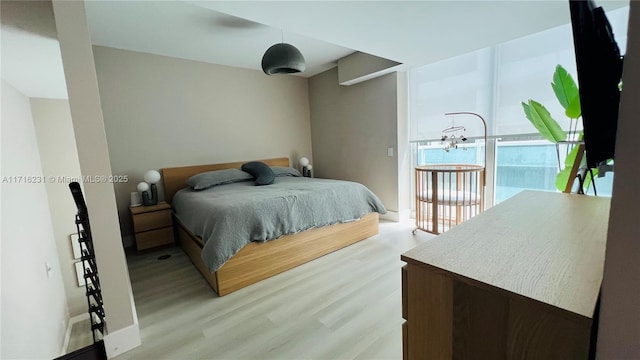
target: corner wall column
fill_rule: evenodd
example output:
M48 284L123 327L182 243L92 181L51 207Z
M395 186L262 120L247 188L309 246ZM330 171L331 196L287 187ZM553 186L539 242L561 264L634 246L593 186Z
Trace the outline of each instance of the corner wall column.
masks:
M82 176L104 176L108 177L112 174L97 81L93 52L86 17L84 1L71 1L53 0L53 6L69 97L69 102ZM106 318L107 334L104 339L108 357L111 358L140 345L140 337L138 322L120 230L113 184L107 181L82 184L90 218L98 268L101 281Z

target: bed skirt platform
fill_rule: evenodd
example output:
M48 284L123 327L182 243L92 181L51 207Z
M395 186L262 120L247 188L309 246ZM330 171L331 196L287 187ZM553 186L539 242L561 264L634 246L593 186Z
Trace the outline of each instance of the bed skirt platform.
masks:
M319 228L315 228L295 234L284 236L276 240L261 243L253 242L244 247L217 271L211 274L201 258L202 246L202 241L190 233L176 218L174 222L177 227L177 241L197 268L219 296L223 296L240 289L280 273L377 234L378 230L378 213L374 212L364 216L357 221L336 224Z

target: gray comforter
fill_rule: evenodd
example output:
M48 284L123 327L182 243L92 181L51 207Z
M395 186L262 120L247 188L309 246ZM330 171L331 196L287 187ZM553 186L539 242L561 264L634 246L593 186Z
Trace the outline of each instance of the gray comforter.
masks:
M377 196L364 186L358 183L345 181L295 177L276 177L275 184L264 186L255 186L253 180L222 185L199 191L188 188L178 191L174 197L172 203L177 217L192 233L201 237L204 242L202 257L211 272L215 271L243 247L253 241L262 242L317 227L356 220L371 212L386 213L385 208Z

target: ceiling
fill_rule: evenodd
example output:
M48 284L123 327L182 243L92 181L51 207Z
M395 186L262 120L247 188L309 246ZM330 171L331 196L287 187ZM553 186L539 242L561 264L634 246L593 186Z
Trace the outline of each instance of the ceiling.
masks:
M259 70L263 53L270 46L283 40L299 48L307 60L307 70L297 76L309 77L335 66L339 59L355 51L359 51L402 63L405 69L433 62L557 26L569 22L568 0L528 1L320 1L94 1L86 1L87 16L93 44L230 66ZM23 20L17 25L14 16L4 16L7 1L2 0L2 77L30 97L66 97L59 51L51 42L55 42L41 24L50 22L39 15L38 19ZM607 11L627 5L628 1L599 1ZM28 84L17 85L27 74L31 74ZM53 80L38 82L39 77L57 79L57 90Z
M44 1L9 1L1 0L0 17L2 26L0 31L1 71L2 79L12 85L23 94L29 97L44 98L67 98L66 85L51 2Z
M130 2L106 1L92 1L87 3L86 10L92 41L96 45L105 46L237 67L260 70L262 55L273 44L283 41L293 44L302 52L307 61L307 69L302 76L308 77L324 71L334 66L332 62L353 52L354 50L326 42L320 39L304 36L298 33L271 27L266 25L216 11L184 1L134 1Z

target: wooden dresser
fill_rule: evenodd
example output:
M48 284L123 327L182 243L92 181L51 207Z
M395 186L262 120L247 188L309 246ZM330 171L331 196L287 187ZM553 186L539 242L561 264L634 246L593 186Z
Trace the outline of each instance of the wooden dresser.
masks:
M159 202L158 205L130 207L130 210L134 227L136 246L138 252L172 244L174 243L171 206L165 202Z
M603 273L610 198L543 192L525 191L435 238L403 254L401 259L408 264L402 268L403 308L403 359L587 359L590 355L592 328Z

